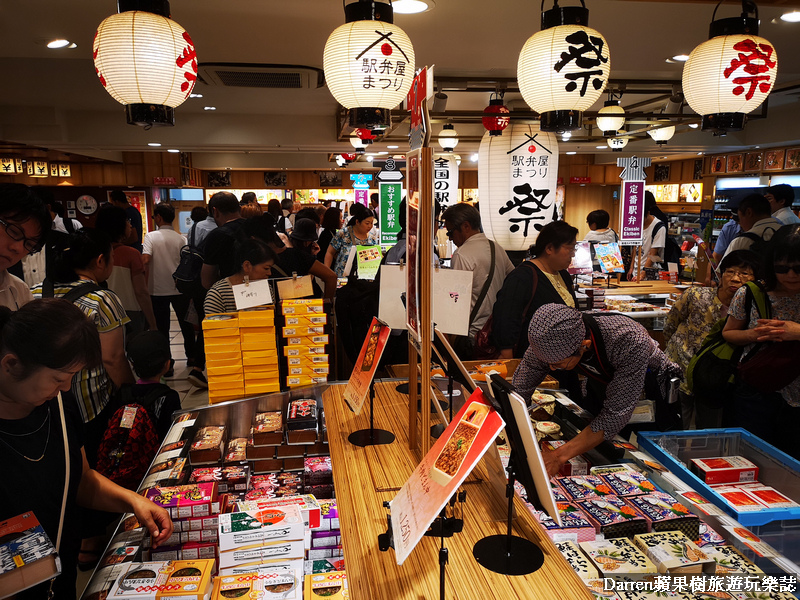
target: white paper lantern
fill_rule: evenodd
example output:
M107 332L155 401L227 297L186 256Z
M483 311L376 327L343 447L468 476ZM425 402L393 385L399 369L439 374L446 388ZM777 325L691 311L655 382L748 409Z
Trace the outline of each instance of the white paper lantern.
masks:
M434 166L433 175L434 199L438 201L443 212L448 207L458 203L459 199L458 195L459 185L459 167L460 157L451 153L443 153L439 154L435 154L433 160Z
M350 125L360 127L388 126L389 111L399 105L407 96L415 75L415 57L412 43L404 31L392 23L392 10L388 4L373 2L356 2L345 7L347 22L332 32L324 46L323 65L326 82L331 93L340 104L350 110Z
M479 150L479 193L482 224L486 235L508 251L527 250L535 241L541 228L557 218L556 202L556 191L558 175L558 142L555 134L541 131L538 125L512 123L501 136L491 136L488 131L483 136Z
M172 125L174 121L174 109L185 101L193 90L197 77L197 58L194 45L188 33L176 22L164 16L144 11L127 11L107 17L98 27L93 44L93 55L96 71L102 85L115 100L126 106L129 122L147 125Z
M613 137L607 139L607 144L613 151L617 152L621 152L626 145L628 144L629 140L627 137Z
M604 107L599 110L596 119L596 126L607 135L612 135L624 127L625 121L625 110L620 106L618 101L611 100L605 103Z
M770 41L755 35L721 35L702 43L693 50L684 67L682 81L685 98L692 109L703 117L702 129L721 129L738 130L743 128L747 115L762 104L773 88L777 74L778 57Z
M675 130L675 126L664 126L655 129L651 129L647 131L648 134L659 146L664 145L674 136Z
M446 152L452 152L459 142L457 133L452 124L445 124L437 139L439 146Z
M598 100L606 85L610 70L610 54L608 44L599 32L587 26L588 10L576 6L562 9L555 8L542 14L543 29L526 40L519 57L517 75L521 94L530 107L541 114L541 127L543 131L561 131L581 128L581 112L586 110Z

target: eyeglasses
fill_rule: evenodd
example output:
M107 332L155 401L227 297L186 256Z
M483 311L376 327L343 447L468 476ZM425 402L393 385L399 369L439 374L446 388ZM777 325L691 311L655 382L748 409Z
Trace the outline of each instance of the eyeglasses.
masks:
M25 232L20 226L13 223L10 223L0 218L0 224L4 227L7 234L13 241L22 241L25 249L30 255L40 249L40 241L34 238L29 238L25 236Z
M737 278L742 281L749 281L755 278L752 272L738 271L734 269L727 269L722 273L732 279Z
M800 264L794 264L790 265L784 264L775 264L773 267L774 272L777 274L786 274L790 271L794 272L796 275L800 275Z

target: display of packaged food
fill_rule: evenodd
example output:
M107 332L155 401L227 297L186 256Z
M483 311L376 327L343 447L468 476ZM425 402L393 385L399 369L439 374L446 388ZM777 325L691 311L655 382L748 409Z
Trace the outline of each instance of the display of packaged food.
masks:
M552 421L535 421L533 425L535 435L538 442L545 440L556 440L562 437L561 428L559 424Z
M607 538L624 537L647 532L648 528L647 521L641 513L618 496L606 496L602 498L589 498L572 502L576 507L581 510L595 527L597 533L601 533Z
M179 549L179 557L183 560L197 560L202 559L215 560L218 554L218 550L217 541L211 542L192 542L184 543Z
M218 489L216 483L198 483L189 485L166 487L155 487L148 490L146 496L157 505L166 508L172 518L183 518L205 516L212 514L212 503L217 500Z
M221 569L230 567L243 563L264 562L272 560L303 559L305 550L304 540L288 540L284 541L267 541L239 547L228 551L219 552L219 564Z
M193 469L190 475L189 483L212 482L219 482L222 480L221 467L200 467Z
M350 596L348 588L346 571L337 571L328 573L321 573L306 575L304 586L304 600L316 600L321 597L327 598L330 600L347 600Z
M317 424L317 403L315 399L307 398L291 400L288 405L286 423L287 430L307 429L316 428Z
M742 512L746 512L759 511L764 509L765 505L760 502L758 498L750 494L750 490L740 488L731 486L720 486L713 489L718 494L732 507L737 511Z
M188 600L206 600L211 586L211 578L216 566L214 560L177 560L173 561L157 561L131 564L126 571L111 588L107 598L131 598L144 599L173 598L178 597Z
M755 497L761 503L768 508L783 508L796 507L800 506L799 504L772 487L762 485L745 488L748 494Z
M271 459L275 457L276 445L260 446L256 446L253 442L252 436L246 447L246 457L248 461L267 459Z
M580 578L585 580L600 577L599 573L592 563L575 542L571 541L554 542L556 547L569 564L572 569L577 573Z
M246 455L246 449L248 441L248 438L241 437L237 438L233 438L228 441L224 458L224 464L229 464L241 462L247 460Z
M283 470L284 464L282 459L254 459L252 462L252 472L256 474L271 473Z
M584 580L589 592L594 600L623 600L620 596L613 591L607 591L605 581L602 577L597 579L592 579Z
M98 565L100 569L107 566L132 562L136 556L140 548L144 547L146 536L146 532L144 528L140 528L128 531L122 531L116 535L111 541Z
M702 573L713 574L715 570L715 562L683 533L679 531L665 531L640 534L633 537L634 544L638 546L658 568L658 572L674 574Z
M190 462L194 465L203 463L218 462L222 458L225 427L219 426L207 426L199 429L194 438L189 453Z
M252 433L254 445L258 446L279 445L283 442L283 417L281 411L272 411L268 412L263 412L256 415Z
M738 551L736 548L730 545L722 545L709 548L704 550L708 555L715 562L716 574L740 573L749 574L763 574L762 570Z
M294 504L289 504L279 507L270 507L219 515L219 547L222 552L263 541L290 540L302 540L305 529L299 507Z
M563 489L570 501L609 496L613 493L602 477L591 475L579 476L559 477L555 478L556 483Z
M533 512L534 517L545 530L547 534L554 542L565 540L579 542L594 540L596 536L596 531L594 526L581 511L570 504L564 503L556 503L562 523L562 527L544 511L537 511Z
M317 427L315 426L306 429L286 430L286 444L291 445L308 445L316 443L319 438L319 433Z
M98 566L82 595L82 600L106 600L111 589L116 582L127 570L129 565L126 563L122 563L102 567Z
M583 542L579 546L600 572L605 576L612 576L616 573L657 573L656 567L646 555L630 541L624 538L609 539Z
M656 489L653 483L646 478L643 474L635 471L627 470L622 470L611 473L604 474L602 477L606 482L613 494L620 496L631 496L651 493Z
M741 456L730 456L696 459L691 459L690 464L691 471L707 484L711 485L728 483L751 482L757 481L759 468L749 460Z
M697 540L699 536L699 518L690 512L688 508L680 503L668 493L654 491L648 494L626 497L627 501L640 511L648 521L649 527L648 531L681 531L691 540Z
M322 507L324 503L327 516L330 511L336 512L336 506L335 501L318 502L314 496L310 495L291 495L273 499L240 502L238 505L239 510L265 510L273 508L279 508L290 505L295 505L299 508L306 528L315 529L319 528L321 524L322 512ZM335 528L338 529L338 522Z
M304 461L305 485L328 484L332 483L333 470L330 456L308 457Z
M698 539L694 542L701 548L705 548L721 546L725 545L726 543L725 539L713 529L705 523L702 520L699 525L699 534Z

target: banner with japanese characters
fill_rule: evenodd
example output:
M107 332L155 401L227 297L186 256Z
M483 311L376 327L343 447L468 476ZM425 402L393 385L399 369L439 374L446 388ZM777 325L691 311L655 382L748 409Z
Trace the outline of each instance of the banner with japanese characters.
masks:
M402 199L402 182L388 183L381 182L379 185L380 233L380 242L381 246L393 246L397 241L397 236L400 229L399 212Z
M556 195L558 164L558 143L555 134L541 131L538 124L518 124L512 123L501 136L490 136L487 131L481 142L479 152L479 193L482 224L487 237L496 241L507 251L527 250L535 241L541 228L558 218Z
M623 181L622 192L622 196L620 204L620 214L619 241L620 245L641 245L643 236L644 224L644 181Z
M433 178L434 186L434 200L439 202L442 212L450 206L458 203L459 170L456 155L451 153L434 154L434 174Z

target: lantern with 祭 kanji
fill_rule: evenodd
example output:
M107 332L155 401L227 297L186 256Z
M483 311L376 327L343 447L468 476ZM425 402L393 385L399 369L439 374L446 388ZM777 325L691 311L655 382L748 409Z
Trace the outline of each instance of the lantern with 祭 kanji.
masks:
M556 195L558 163L558 142L555 134L541 131L537 124L512 123L503 135L499 137L484 134L479 150L478 178L481 220L485 234L508 251L527 250L535 241L542 227L557 218Z
M188 98L196 83L198 67L194 44L188 33L177 23L169 18L169 3L165 0L121 0L118 4L120 12L105 19L96 30L93 46L93 56L96 72L102 85L113 98L125 106L128 123L149 127L155 125L174 125L174 109Z
M504 104L502 97L490 98L490 104L483 110L482 124L491 136L500 136L510 123L509 110Z
M778 58L773 45L767 40L758 36L759 26L757 8L754 2L743 2L742 16L715 20L716 8L709 30L709 40L696 47L685 64L682 79L685 98L692 109L702 116L702 130L735 131L743 129L748 114L762 104L773 88L777 74ZM751 9L756 13L754 17L749 16Z
M527 104L541 115L541 130L563 132L582 128L582 113L594 104L600 97L607 83L610 71L610 54L608 44L599 32L588 27L589 12L583 0L580 7L558 7L558 0L554 0L554 7L550 10L542 12L542 29L527 40L519 56L517 74L520 92Z
M414 50L410 40L403 30L393 24L393 10L390 5L372 0L360 0L345 6L346 23L332 32L324 47L323 65L326 82L330 91L336 100L349 111L349 124L355 128L380 129L388 127L391 122L391 111L405 99L411 87L415 73L415 59Z

